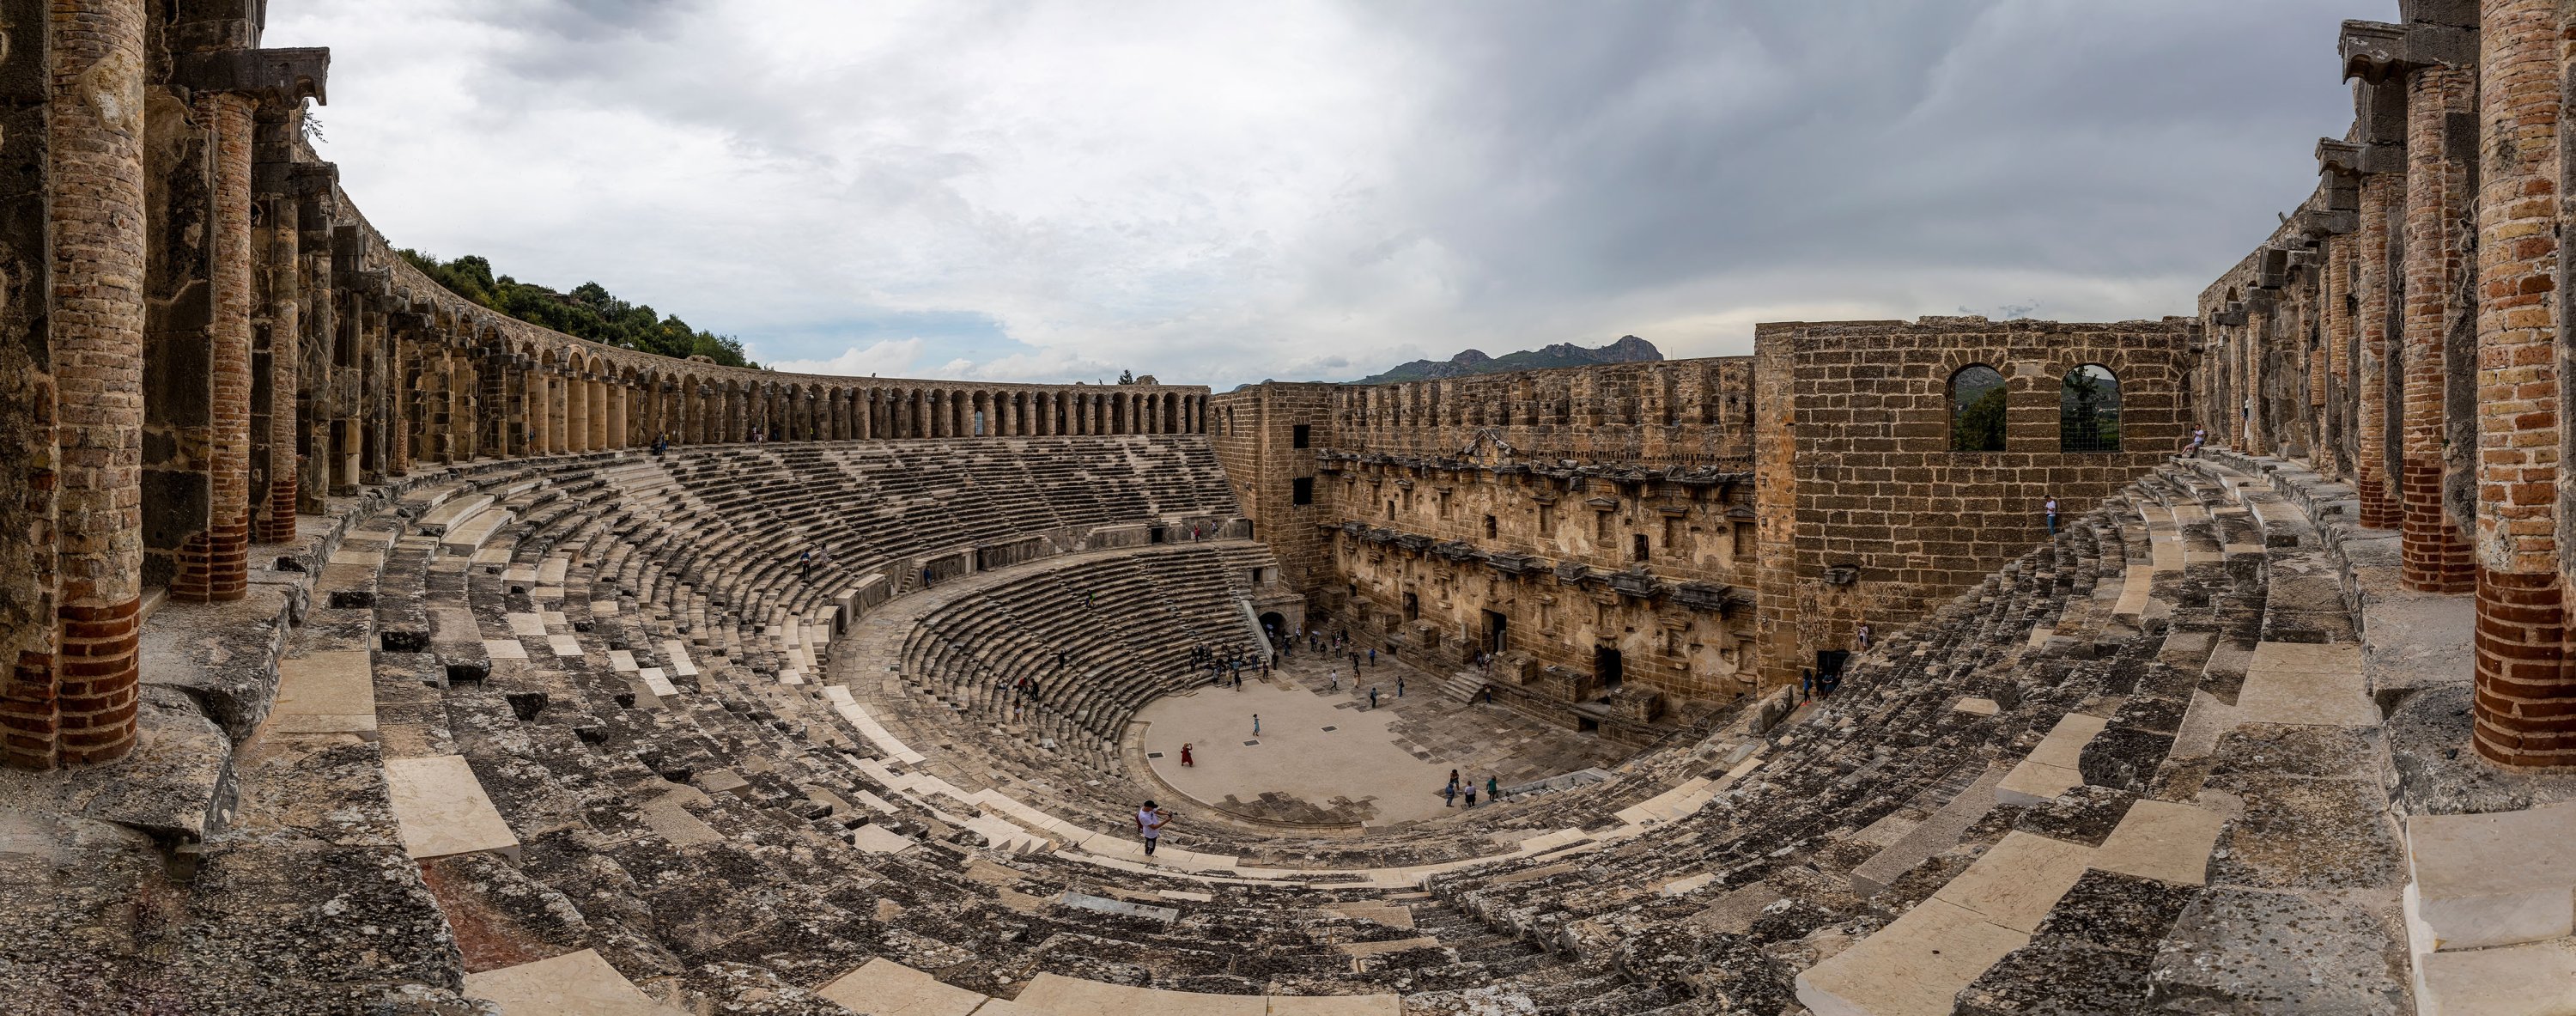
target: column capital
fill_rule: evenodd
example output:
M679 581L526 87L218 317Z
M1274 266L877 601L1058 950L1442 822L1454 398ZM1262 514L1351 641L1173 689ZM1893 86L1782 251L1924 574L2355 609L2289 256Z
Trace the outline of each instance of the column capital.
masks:
M2427 67L2474 68L2478 59L2478 37L2475 28L2457 24L2415 22L2406 24L2349 20L2343 22L2338 44L2345 79L2357 77L2373 80L2388 80L2415 69ZM2444 17L2454 16L2446 11L2438 11Z
M2312 242L2324 237L2347 234L2357 231L2359 222L2358 210L2345 208L2304 208L2293 219L2300 234Z
M173 55L172 82L195 91L243 93L266 105L295 104L307 98L326 105L325 89L330 53L326 46L268 49L234 49Z

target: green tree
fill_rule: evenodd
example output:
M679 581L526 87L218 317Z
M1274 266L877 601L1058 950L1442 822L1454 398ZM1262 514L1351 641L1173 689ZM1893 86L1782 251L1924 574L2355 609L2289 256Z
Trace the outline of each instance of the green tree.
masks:
M692 328L675 316L661 316L648 305L628 303L594 282L585 282L568 293L494 274L488 259L470 254L443 263L430 254L401 248L396 253L449 290L478 305L589 341L678 358L701 354L722 365L742 367L758 366L748 360L738 339Z

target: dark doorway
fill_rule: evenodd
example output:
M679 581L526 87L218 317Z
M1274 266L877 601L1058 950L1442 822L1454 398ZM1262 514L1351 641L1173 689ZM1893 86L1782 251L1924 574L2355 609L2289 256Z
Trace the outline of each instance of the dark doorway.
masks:
M1816 667L1816 693L1821 694L1832 691L1836 686L1846 667L1851 653L1846 650L1821 650L1817 652Z
M1405 619L1409 622L1418 619L1419 609L1418 598L1416 594L1409 592L1403 594L1402 606Z
M1165 526L1151 526L1149 530L1149 544L1161 544L1166 542L1167 536Z
M1490 609L1482 612L1485 625L1485 631L1483 640L1485 651L1496 654L1503 652L1507 647L1507 636L1508 616Z
M1616 691L1623 685L1623 663L1621 651L1611 646L1597 646L1595 652L1595 674L1605 692Z
M1649 538L1643 534L1634 534L1632 538L1632 560L1639 562L1647 561L1649 557Z
M1267 612L1259 615L1259 620L1267 636L1275 643L1285 643L1292 635L1283 616L1275 612Z

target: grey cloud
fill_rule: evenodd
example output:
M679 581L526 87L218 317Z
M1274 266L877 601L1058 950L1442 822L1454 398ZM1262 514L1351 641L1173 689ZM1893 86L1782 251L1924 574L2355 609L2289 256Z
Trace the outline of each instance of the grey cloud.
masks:
M361 174L391 146L349 119L402 117L346 78L448 59L464 94L399 97L470 107L439 123L441 151L527 172L507 183L568 214L537 224L360 191L370 215L425 231L448 251L517 252L603 281L707 327L788 343L767 353L825 362L884 339L807 340L817 323L886 313L979 315L1030 346L975 370L1091 372L1108 363L1221 386L1266 376L1352 376L1412 357L1641 333L1673 352L1735 351L1756 313L1903 315L1976 305L2082 318L2178 312L2312 186L2308 147L2349 119L2332 45L2339 18L2394 16L2387 0L2171 0L2150 4L2045 0L1392 4L1356 0L1221 10L1189 5L875 4L758 12L712 0L480 2L438 14L387 3L404 18L450 17L471 48L407 47L344 16L317 42L369 57L335 72L334 157ZM627 130L644 141L610 156L553 141L584 130ZM658 259L637 237L667 238L691 257Z

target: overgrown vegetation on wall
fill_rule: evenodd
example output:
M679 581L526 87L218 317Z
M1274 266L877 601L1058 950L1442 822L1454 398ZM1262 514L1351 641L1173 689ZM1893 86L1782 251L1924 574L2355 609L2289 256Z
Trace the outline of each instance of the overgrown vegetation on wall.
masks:
M678 358L700 354L726 366L758 366L747 360L739 340L692 328L676 316L660 316L648 305L630 303L613 295L595 282L586 282L568 293L494 274L488 259L470 254L442 263L433 255L404 247L396 252L446 288L481 306L590 341Z

